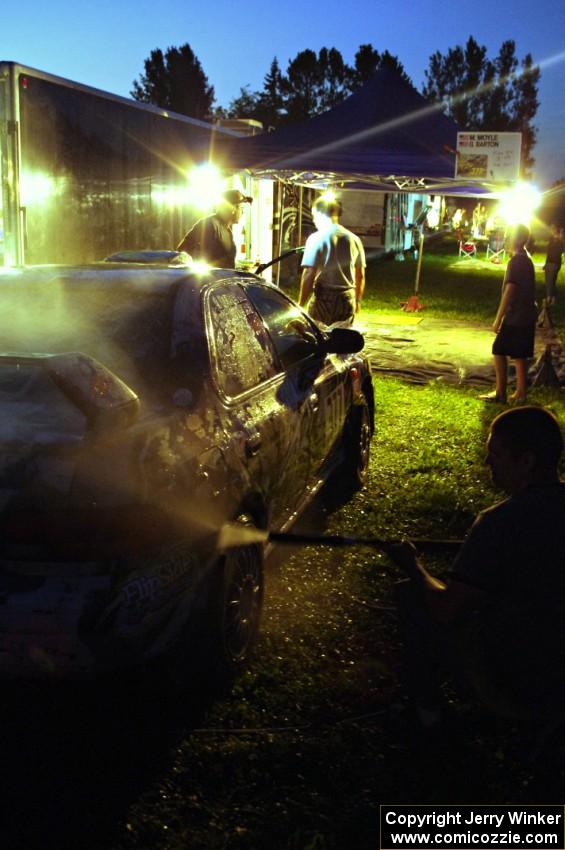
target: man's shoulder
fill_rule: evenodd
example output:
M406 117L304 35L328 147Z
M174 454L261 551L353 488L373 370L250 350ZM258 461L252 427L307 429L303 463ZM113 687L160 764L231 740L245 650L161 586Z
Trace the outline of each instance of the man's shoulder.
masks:
M305 242L304 251L306 253L310 252L311 253L316 251L326 242L325 235L320 231L315 231L308 236Z
M212 214L205 217L200 220L201 226L208 228L219 229L222 227L222 223L216 214Z
M337 232L354 240L357 241L359 238L355 233L340 223L336 226Z
M189 233L198 233L203 231L213 225L212 219L214 219L214 216L206 216L197 220L192 226L189 231Z
M524 251L525 252L516 252L510 259L508 263L507 269L534 269L533 261L531 257L528 253Z
M512 497L507 497L482 510L477 514L475 522L484 524L487 523L496 522L513 511L513 504Z
M538 508L543 511L548 503L562 507L565 512L565 482L560 482L550 486L534 486L528 487L516 494L508 497L483 510L478 514L477 519L487 523L497 523L506 519L523 513L529 514Z

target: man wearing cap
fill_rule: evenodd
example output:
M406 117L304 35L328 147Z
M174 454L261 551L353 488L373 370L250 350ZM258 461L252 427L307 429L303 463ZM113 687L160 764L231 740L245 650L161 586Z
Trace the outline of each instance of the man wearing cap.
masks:
M305 245L302 263L303 268L299 299L300 306L306 306L313 292L313 297L308 306L308 311L313 318L328 326L336 322L353 322L355 313L359 311L365 284L365 255L360 238L340 224L341 205L339 201L320 197L313 203L312 214L317 232L308 237Z
M204 261L213 267L222 268L235 268L236 248L231 229L232 225L239 221L243 203L252 203L252 198L244 195L238 190L232 189L224 192L213 214L197 221L184 237L177 247L177 251L184 251L190 254L195 260Z

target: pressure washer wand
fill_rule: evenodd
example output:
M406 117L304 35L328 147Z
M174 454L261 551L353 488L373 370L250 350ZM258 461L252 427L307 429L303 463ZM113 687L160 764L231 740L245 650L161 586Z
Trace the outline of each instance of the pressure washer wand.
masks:
M387 540L376 537L360 537L356 536L273 531L239 523L227 522L220 528L215 542L217 549L223 550L238 546L268 542L291 545L324 545L336 547L355 546L366 546L386 551L391 547L402 543L402 539L393 539ZM462 544L462 540L452 539L409 539L418 548L427 548L458 547Z
M300 545L326 545L336 547L355 546L359 545L371 547L385 551L391 547L402 543L402 539L394 539L386 540L375 537L362 537L338 535L323 535L296 533L279 532L269 531L268 540L276 543ZM455 539L433 539L427 538L419 539L409 538L416 548L424 548L459 547L463 541Z

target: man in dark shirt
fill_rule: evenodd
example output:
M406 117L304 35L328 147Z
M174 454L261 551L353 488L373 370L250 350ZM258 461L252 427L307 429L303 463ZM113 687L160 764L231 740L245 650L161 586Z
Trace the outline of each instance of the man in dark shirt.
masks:
M478 515L453 566L451 578L447 583L430 576L410 544L389 547L388 553L410 578L398 586L398 598L405 622L408 683L423 725L431 725L440 719L441 691L437 665L443 663L456 677L465 680L485 702L495 709L518 716L543 711L558 693L562 699L565 673L565 484L559 480L558 467L563 447L562 431L555 416L543 408L525 406L506 411L493 420L488 438L486 463L490 466L494 483L509 494L508 498Z
M233 224L237 223L241 217L242 203L252 203L252 198L244 195L238 190L231 189L223 193L222 200L217 206L214 214L199 220L188 232L177 247L177 251L185 251L195 260L206 262L212 267L223 268L235 268L236 248L231 229Z
M551 236L548 242L546 260L544 265L546 294L546 304L550 307L555 301L557 279L561 266L563 247L563 238L562 230L554 224L551 229L552 231Z
M499 306L493 325L493 330L496 336L492 349L494 357L496 384L494 391L480 396L484 401L506 403L507 393L508 359L513 358L516 375L516 390L511 397L512 401L522 403L526 400L528 359L533 357L537 309L535 299L535 270L532 260L525 247L530 235L529 230L525 225L516 225L511 234L511 245L514 253L508 264L504 278Z

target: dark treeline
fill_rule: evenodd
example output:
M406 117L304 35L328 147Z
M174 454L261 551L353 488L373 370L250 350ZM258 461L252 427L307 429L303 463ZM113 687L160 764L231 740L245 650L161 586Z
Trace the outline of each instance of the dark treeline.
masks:
M357 51L352 65L346 63L339 49L322 47L318 53L309 49L298 52L283 72L275 56L264 78L262 89L253 90L246 84L227 107L216 105L214 88L209 82L200 62L188 44L178 47L170 47L164 52L156 48L144 62L144 73L134 82L131 94L134 98L204 120L212 120L225 117L251 118L261 121L265 129L274 129L313 117L330 109L357 90L380 69L386 67L395 69L407 82L411 83L400 59L386 51L380 52L370 44L362 44ZM516 131L522 133L522 157L524 174L531 171L537 131L533 123L539 105L538 90L540 72L529 53L519 60L514 40L504 40L497 55L490 59L485 48L470 37L465 45L450 48L444 53L437 51L430 57L421 93L431 102L441 102L446 113L455 119L463 130Z

